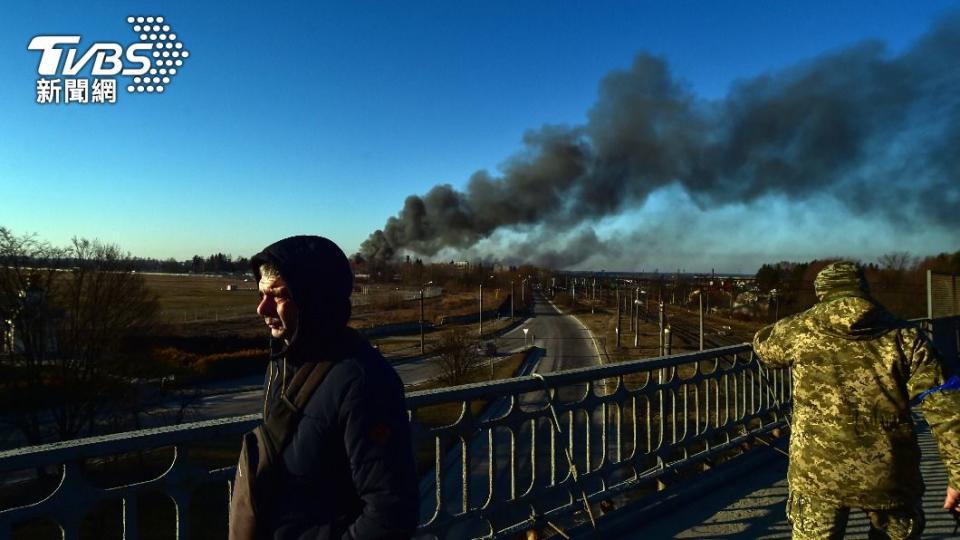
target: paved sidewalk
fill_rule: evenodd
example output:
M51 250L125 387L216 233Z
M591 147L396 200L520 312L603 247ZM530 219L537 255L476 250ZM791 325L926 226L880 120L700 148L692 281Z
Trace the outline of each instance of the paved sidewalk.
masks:
M787 458L767 460L762 467L730 478L719 488L715 488L670 512L664 513L652 520L638 521L623 538L657 538L700 539L711 538L734 539L790 539L790 527L785 516L784 506L787 494L786 472ZM927 487L924 503L927 523L922 539L960 538L952 534L955 524L951 516L941 508L947 485L947 476L939 457L935 443L926 424L920 420L918 424L918 434L923 457L921 468ZM863 512L853 512L850 518L845 539L867 539L868 521Z

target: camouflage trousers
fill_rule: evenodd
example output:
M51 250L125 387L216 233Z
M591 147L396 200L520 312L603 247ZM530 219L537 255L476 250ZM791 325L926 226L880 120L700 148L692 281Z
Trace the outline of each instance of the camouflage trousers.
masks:
M838 540L843 538L851 508L838 506L834 503L827 502L791 492L788 497L786 509L787 518L792 525L792 539L797 540ZM925 525L923 510L918 501L915 506L881 510L862 509L867 515L870 521L869 540L910 540L919 538Z

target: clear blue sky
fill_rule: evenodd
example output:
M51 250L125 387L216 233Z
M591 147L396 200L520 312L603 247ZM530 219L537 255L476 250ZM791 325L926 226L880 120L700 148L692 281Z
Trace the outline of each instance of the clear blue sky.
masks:
M100 2L59 2L9 2L0 9L0 66L4 75L0 96L0 224L20 233L32 232L58 245L75 235L112 242L137 255L182 258L216 251L247 256L272 241L291 234L324 234L352 254L368 234L401 208L405 197L444 182L461 188L471 173L482 168L493 170L519 148L523 131L546 124L583 124L604 73L628 67L639 51L662 55L697 95L708 99L724 97L732 81L775 70L866 38L880 38L894 53L909 45L943 14L957 10L957 2L566 2ZM124 19L129 15L163 15L192 54L163 95L120 94L115 106L39 105L34 102L39 53L26 50L31 37L40 34L80 34L84 41L136 41ZM709 259L695 253L662 253L663 261L599 261L595 264L669 268L753 270L755 261L847 254L868 257L896 246L837 243L824 247L783 228L766 244L736 234L711 248L747 258ZM947 234L917 236L911 250L920 254L960 248ZM653 219L669 192L652 198L643 213L622 220ZM736 207L705 220L737 220ZM785 207L782 212L801 214L809 209Z

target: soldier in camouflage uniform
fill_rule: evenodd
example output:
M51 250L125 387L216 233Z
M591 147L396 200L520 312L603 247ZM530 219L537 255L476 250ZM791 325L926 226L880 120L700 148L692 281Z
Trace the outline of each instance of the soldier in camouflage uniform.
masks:
M917 326L895 318L871 297L862 270L851 262L837 262L821 270L814 283L819 303L810 309L759 330L754 339L753 347L767 366L792 367L794 384L792 432L790 446L788 516L796 539L842 538L851 507L866 510L871 523L870 538L919 538L925 522L920 502L924 487L919 468L920 454L910 410L911 401L922 400L922 411L937 441L950 478L944 508L960 511L960 378L948 376L928 337Z

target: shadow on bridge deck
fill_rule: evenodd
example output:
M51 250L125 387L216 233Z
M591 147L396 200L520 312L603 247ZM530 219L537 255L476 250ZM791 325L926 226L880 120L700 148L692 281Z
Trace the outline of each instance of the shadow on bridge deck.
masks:
M769 449L757 449L752 456L737 460L722 470L718 469L702 481L687 485L672 493L668 488L662 501L631 511L626 509L610 515L611 521L605 525L604 538L665 538L696 539L711 538L734 539L789 539L791 535L784 509L787 493L786 471L787 458ZM936 445L925 422L918 420L918 435L923 457L921 468L927 488L923 503L926 516L926 527L922 539L959 538L953 534L955 523L950 515L941 508L947 484L947 476L939 457ZM868 520L863 512L853 512L850 517L845 538L856 539L867 538Z

